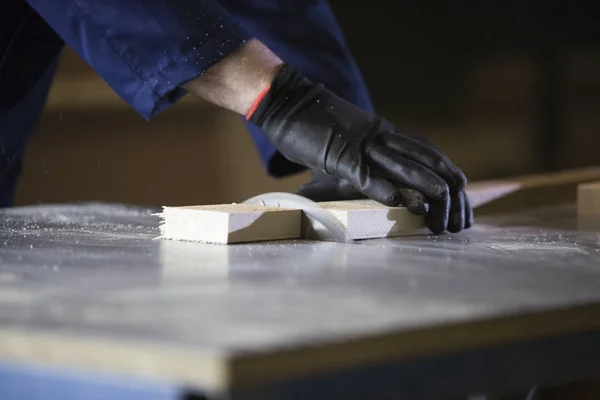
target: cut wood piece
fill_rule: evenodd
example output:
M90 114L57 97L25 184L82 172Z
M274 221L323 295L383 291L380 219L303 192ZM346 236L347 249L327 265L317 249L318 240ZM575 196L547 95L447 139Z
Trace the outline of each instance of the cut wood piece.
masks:
M578 188L577 211L580 216L600 216L600 181L596 181L598 182L593 182L579 185Z
M161 222L160 226L161 238L209 243L225 244L290 239L295 239L301 237L301 210L280 208L267 206L240 204L223 204L219 205L168 207L163 207L163 211L159 215Z
M424 226L424 218L413 214L403 207L387 207L371 200L355 200L351 201L345 201L323 202L319 203L322 207L330 212L341 224L345 230L347 239L359 240L402 236L413 233ZM330 238L324 226L315 222L310 225L304 216L303 225L303 237L312 240L326 240Z

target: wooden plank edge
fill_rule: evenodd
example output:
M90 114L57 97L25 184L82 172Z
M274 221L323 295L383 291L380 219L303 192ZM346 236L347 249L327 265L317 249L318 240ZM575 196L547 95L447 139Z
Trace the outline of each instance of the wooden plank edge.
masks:
M600 181L590 182L578 185L577 192L577 210L578 216L582 217L589 216L600 217Z
M233 244L268 241L298 239L301 235L301 227L302 213L300 209L295 209L262 205L236 204L218 204L214 205L182 206L174 207L163 206L162 212L157 214L160 220L159 227L162 239L185 241L215 244Z

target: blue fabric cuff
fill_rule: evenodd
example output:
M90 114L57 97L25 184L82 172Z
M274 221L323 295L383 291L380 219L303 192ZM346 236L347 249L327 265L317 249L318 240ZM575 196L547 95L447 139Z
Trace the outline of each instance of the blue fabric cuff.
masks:
M243 45L250 38L246 35L242 35L233 40L228 40L225 46L217 37L203 43L205 47L201 53L195 50L190 51L171 63L164 69L153 71L147 71L147 77L133 94L129 103L134 109L146 119L150 120L174 104L188 93L181 86L185 83L197 78L209 68ZM206 57L205 54L211 54L213 57ZM210 48L207 52L206 47Z
M176 1L160 0L101 0L27 0L31 6L127 103L146 119L152 118L185 95L181 85L203 74L206 70L237 49L250 38L250 34L216 0L180 0Z

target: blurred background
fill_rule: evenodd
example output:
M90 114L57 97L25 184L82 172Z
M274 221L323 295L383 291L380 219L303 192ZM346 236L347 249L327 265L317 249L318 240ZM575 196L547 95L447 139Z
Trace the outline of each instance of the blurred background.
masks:
M368 85L378 112L401 127L426 134L466 172L470 181L600 163L600 8L595 1L456 2L412 1L365 1L331 0L332 5ZM236 116L189 97L148 123L125 104L85 63L66 47L43 117L27 152L16 203L21 204L86 201L120 202L145 205L172 205L235 202L266 191L293 191L309 177L305 174L278 180L265 175L251 139Z

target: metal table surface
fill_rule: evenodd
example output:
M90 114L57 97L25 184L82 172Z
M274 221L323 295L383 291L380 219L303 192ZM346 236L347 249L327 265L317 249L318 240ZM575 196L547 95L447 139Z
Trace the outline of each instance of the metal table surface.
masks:
M579 220L570 206L479 219L474 228L456 235L431 236L424 234L394 239L369 240L355 244L297 241L225 246L158 240L158 220L152 209L100 204L19 207L0 211L0 394L27 397L44 374L56 374L56 382L81 379L87 382L125 381L143 391L158 383L162 398L170 398L180 387L215 395L246 392L290 381L295 393L302 392L300 382L317 381L320 389L348 395L372 384L383 389L433 395L430 382L424 382L414 370L426 371L420 361L437 359L446 369L439 372L449 379L434 386L438 392L451 393L456 382L460 390L484 390L493 385L491 374L507 379L508 366L491 368L490 360L516 353L522 365L549 364L529 377L517 367L524 385L548 378L574 378L600 370L599 338L595 329L600 328L600 233L598 220ZM262 398L276 397L287 389L258 390ZM389 365L396 378L377 379ZM456 362L471 371L463 377L455 366ZM482 363L489 367L486 376L472 378L481 372ZM341 383L332 377L347 374ZM547 339L546 348L534 347ZM50 390L47 382L37 390ZM414 369L400 372L409 363ZM363 371L351 376L351 369Z

